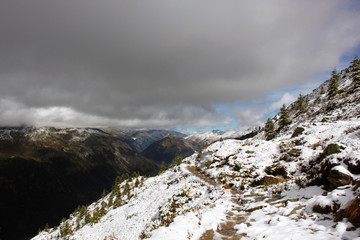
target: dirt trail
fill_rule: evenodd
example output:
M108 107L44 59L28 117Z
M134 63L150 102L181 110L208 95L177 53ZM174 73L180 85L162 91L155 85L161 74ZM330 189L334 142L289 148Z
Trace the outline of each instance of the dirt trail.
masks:
M216 231L210 229L206 231L200 238L200 240L208 240L223 239L234 240L241 239L242 235L236 233L235 225L242 223L246 221L246 216L238 212L243 208L239 202L241 192L233 189L231 191L233 195L232 200L235 205L232 210L233 211L228 212L226 217L226 221L218 225ZM219 183L198 171L197 167L188 167L188 170L196 176L206 182L214 186L220 186L223 184Z
M272 196L270 197L255 193L251 194L240 191L235 189L231 189L232 196L231 199L234 204L232 210L227 213L226 220L218 225L216 230L210 229L206 231L200 238L200 240L238 240L245 236L245 234L237 233L236 225L243 223L250 225L249 221L247 219L251 212L257 210L263 206L252 209L245 209L244 204L251 202L258 202L262 201L266 199L267 202L273 202L278 200L278 196ZM196 176L206 182L214 186L220 187L224 184L219 183L214 180L203 174L195 167L190 167L189 165L188 170Z
M218 186L219 184L212 179L203 174L199 172L197 168L192 166L188 166L187 169L196 176L206 182L214 186Z

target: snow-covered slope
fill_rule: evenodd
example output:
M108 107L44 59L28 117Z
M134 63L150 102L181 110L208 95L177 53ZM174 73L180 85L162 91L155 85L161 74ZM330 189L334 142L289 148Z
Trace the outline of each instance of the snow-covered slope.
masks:
M216 141L220 139L223 133L224 132L220 132L208 131L209 132L199 133L194 133L187 136L184 138L186 139L194 141L203 142L212 142Z
M295 109L295 104L289 106L291 124L277 131L276 138L266 142L263 133L245 140L226 139L215 142L199 152L183 160L181 164L170 169L153 178L135 177L116 184L112 192L84 210L75 212L68 220L62 222L60 227L41 232L34 240L52 239L217 239L360 239L360 187L360 91L355 90L349 70L343 70L340 75L339 94L330 100L326 93L328 81L308 95L309 105L305 113L298 114ZM277 128L279 116L275 116L274 121ZM321 88L325 89L325 93L321 93Z

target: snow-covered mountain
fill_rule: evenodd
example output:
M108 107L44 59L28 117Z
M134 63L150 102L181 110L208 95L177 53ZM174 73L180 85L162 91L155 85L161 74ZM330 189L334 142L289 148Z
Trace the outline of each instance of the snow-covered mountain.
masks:
M39 227L48 223L52 225L58 224L61 219L69 214L80 204L88 204L98 199L104 189L110 189L114 182L115 178L119 175L136 171L144 175L157 175L159 165L135 152L123 141L99 129L68 128L63 129L48 127L37 128L31 127L0 127L0 210L2 218L0 220L0 239L28 239L36 234Z
M328 81L307 96L309 102L304 112L299 113L295 103L287 107L291 123L279 129L280 115L273 117L276 131L273 140L265 140L264 130L253 137L244 140L228 139L220 140L213 143L157 176L148 178L138 176L126 177L116 182L111 193L87 207L79 208L57 227L40 232L33 240L59 239L214 239L360 239L360 115L360 91L356 87L350 67L340 73L338 93L335 97L329 98L327 93Z

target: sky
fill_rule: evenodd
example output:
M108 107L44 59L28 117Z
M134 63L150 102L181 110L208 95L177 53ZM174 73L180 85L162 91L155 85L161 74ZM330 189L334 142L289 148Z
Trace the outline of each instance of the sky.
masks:
M360 2L356 0L256 0L252 1L242 0L149 0L145 1L123 0L31 0L1 0L0 8L0 126L14 126L22 124L38 126L73 127L180 128L178 129L245 128L259 125L284 103L288 104L295 100L298 94L308 92L324 81L331 70L336 66L346 66L355 54L360 54Z

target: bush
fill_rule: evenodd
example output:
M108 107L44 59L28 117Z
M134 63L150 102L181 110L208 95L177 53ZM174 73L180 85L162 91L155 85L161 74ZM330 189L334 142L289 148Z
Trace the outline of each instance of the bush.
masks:
M270 140L274 138L275 136L275 130L274 123L271 118L268 118L264 128L266 140Z
M294 131L291 137L292 138L298 137L299 136L303 133L305 129L302 127L297 127Z

